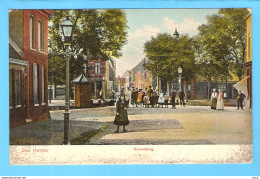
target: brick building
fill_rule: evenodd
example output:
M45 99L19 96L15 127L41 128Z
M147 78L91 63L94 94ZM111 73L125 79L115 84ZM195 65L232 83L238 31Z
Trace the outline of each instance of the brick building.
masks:
M48 10L10 10L9 13L9 100L10 126L18 125L30 121L34 121L46 119L48 118L48 90L47 92L48 78L47 76L48 72L48 19L52 12Z
M100 56L97 60L90 60L88 63L89 67L91 67L91 70L89 71L90 79L93 81L92 86L92 90L93 98L96 98L99 91L102 90L105 97L106 98L112 98L115 87L116 86L115 81L116 81L115 77L116 65L115 60L114 60L110 58L110 59L106 61Z

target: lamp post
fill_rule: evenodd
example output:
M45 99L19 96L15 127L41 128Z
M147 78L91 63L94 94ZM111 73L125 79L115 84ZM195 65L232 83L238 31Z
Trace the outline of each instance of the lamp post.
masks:
M69 18L69 16L67 16L65 21L61 24L61 28L63 36L65 41L64 46L65 46L66 62L66 90L65 105L64 118L64 139L63 144L68 145L69 143L69 114L70 116L69 108L69 83L70 85L69 78L69 70L70 52L70 43L72 32L72 28L73 24L71 22Z
M182 68L180 67L178 68L179 80L179 90L181 90L181 82Z

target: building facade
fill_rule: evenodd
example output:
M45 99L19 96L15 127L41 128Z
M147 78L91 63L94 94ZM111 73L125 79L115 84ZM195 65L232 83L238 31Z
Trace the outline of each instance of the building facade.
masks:
M93 81L92 86L92 92L93 98L97 98L100 90L102 90L105 98L112 98L114 93L116 84L115 83L116 79L115 77L116 69L115 60L111 59L107 60L104 60L101 56L96 60L90 60L88 63L89 67L91 67L90 72L89 70L90 79Z
M48 118L48 66L48 18L51 14L51 11L47 10L38 10L10 10L9 13L9 100L10 126L14 126L25 123L29 121L34 121L43 120Z
M247 37L246 44L247 54L246 59L246 63L244 63L244 65L246 69L247 85L248 95L250 102L250 108L252 108L252 13L250 8L248 14L245 18L246 20Z
M153 86L153 78L149 71L146 70L144 66L145 62L145 59L143 59L133 68L132 68L130 73L130 77L131 83L130 81L130 86L133 87L144 90L147 89L149 89L149 86Z

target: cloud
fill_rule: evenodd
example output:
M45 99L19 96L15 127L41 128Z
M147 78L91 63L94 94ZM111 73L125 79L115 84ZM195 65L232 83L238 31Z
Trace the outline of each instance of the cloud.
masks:
M152 36L153 36L157 35L160 31L160 29L155 27L151 26L144 25L142 29L137 29L134 33L130 34L129 35L129 39L133 40L134 39L143 39L147 40Z
M177 23L175 20L171 19L170 19L166 17L166 18L163 19L165 27L170 30L173 31L175 31L175 28L177 28L179 33L189 33L195 35L197 31L197 27L203 23L196 21L192 18L188 19L189 18L184 18L184 21L180 23Z

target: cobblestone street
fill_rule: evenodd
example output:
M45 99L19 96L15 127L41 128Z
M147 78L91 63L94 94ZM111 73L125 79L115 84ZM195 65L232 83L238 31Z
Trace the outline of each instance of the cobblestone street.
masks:
M237 110L233 107L227 107L222 111L211 110L209 107L198 107L191 106L174 109L168 108L129 108L129 116L130 124L126 127L128 132L118 134L114 133L116 126L112 124L114 116L106 117L99 117L97 121L109 122L110 124L107 129L97 135L89 142L86 144L125 144L138 145L147 144L145 145L154 144L172 144L170 145L179 144L183 145L194 144L252 144L252 116L251 111L241 110Z

